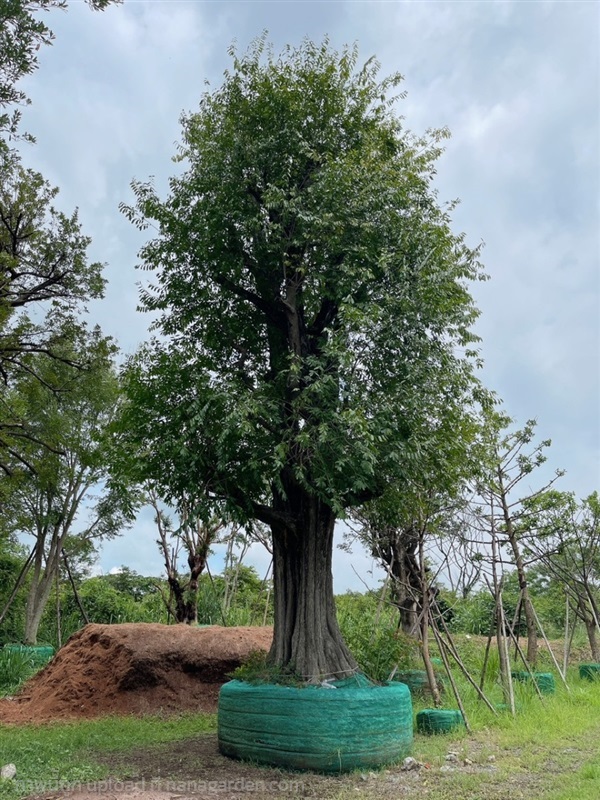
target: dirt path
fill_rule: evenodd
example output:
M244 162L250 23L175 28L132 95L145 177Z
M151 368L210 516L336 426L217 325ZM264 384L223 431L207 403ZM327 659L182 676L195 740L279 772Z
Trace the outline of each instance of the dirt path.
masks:
M135 750L126 754L97 757L99 762L108 766L113 777L66 791L33 795L39 800L162 800L287 800L295 798L310 798L314 800L396 800L400 798L438 800L544 800L563 775L571 775L597 754L597 743L600 739L600 720L595 731L578 741L570 741L559 751L541 747L526 751L508 751L495 745L489 735L444 742L443 754L419 770L407 772L396 766L376 772L331 776L286 772L231 760L218 754L216 735L209 734L178 742ZM451 751L458 753L458 761L447 762L444 755ZM417 739L414 754L419 759L419 743Z

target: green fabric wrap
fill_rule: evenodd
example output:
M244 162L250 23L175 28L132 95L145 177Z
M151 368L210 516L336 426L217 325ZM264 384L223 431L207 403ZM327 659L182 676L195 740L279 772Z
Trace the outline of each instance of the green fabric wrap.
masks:
M413 694L423 694L430 691L429 683L426 670L421 670L412 669L410 670L401 670L396 672L392 681L401 682L407 685ZM439 690L443 691L443 680L441 676L436 673L436 681Z
M11 644L5 644L3 649L7 652L17 652L29 658L33 666L43 666L52 658L55 652L54 647L47 645L33 645Z
M219 749L224 755L293 769L332 773L379 766L397 761L410 753L413 736L411 696L408 688L402 682L376 686L361 675L344 681L332 682L333 689L318 685L299 688L272 684L252 684L234 680L221 687L218 710L218 731Z
M590 681L596 681L600 680L600 663L584 663L579 666L579 674L580 678L586 679Z
M460 710L434 709L424 709L418 713L416 718L417 730L422 733L428 734L445 733L464 725L464 721Z
M546 673L536 672L532 674L539 689L542 694L550 694L554 693L556 689L554 677L552 673ZM531 675L526 671L515 671L510 673L515 681L526 683L531 681Z

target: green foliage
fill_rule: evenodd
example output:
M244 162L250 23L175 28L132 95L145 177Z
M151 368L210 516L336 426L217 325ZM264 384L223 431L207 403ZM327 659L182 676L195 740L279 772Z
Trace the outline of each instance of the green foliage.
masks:
M255 684L275 684L299 687L306 685L306 681L296 673L291 665L281 666L275 665L268 662L268 654L263 651L254 651L242 665L234 670L229 676L233 679Z
M308 41L276 58L260 39L243 58L236 56L221 88L204 94L198 112L184 117L181 156L188 170L171 181L171 194L163 203L149 183L134 183L138 207L123 210L139 226L157 225L160 235L141 250L143 268L157 270L157 282L142 294L142 306L159 314L156 326L166 336L146 347L130 362L126 380L129 400L120 429L126 465L140 477L157 480L166 499L191 487L206 486L212 510L274 521L268 510L273 490L285 494L289 482L319 496L338 513L409 475L424 453L438 452L430 421L470 405L477 390L470 358L457 355L476 339L469 328L477 315L466 283L481 276L476 253L451 231L449 213L437 205L431 185L445 130L418 137L406 132L385 98L399 86L398 74L380 81L375 60L358 69L355 49L340 52Z
M30 468L26 446L40 444L40 431L29 419L29 399L22 396L23 386L29 385L28 395L36 391L49 397L51 392L59 395L64 386L86 378L75 367L88 367L87 354L78 353L79 361L74 361L74 353L87 333L79 318L89 299L102 297L105 283L100 263L88 263L87 255L90 239L82 234L76 211L69 216L57 210L54 203L58 190L50 186L39 173L24 168L16 154L4 152L0 147L0 360L2 414L0 421L0 461L6 474L12 475L16 465Z
M377 610L378 598L372 593L363 594L348 593L335 598L339 623L345 640L357 661L361 670L371 679L382 682L388 679L394 667L407 668L417 663L420 655L420 649L417 642L404 634L398 628L398 615L395 609L385 607L377 620Z
M0 651L0 695L11 695L16 693L20 686L34 674L39 669L39 665L33 664L31 658L27 653L16 650L9 650L2 648Z

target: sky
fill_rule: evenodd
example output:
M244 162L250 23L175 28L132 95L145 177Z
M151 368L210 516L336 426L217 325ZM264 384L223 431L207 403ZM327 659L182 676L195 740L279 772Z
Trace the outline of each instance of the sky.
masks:
M327 35L335 47L357 42L361 63L374 55L381 63L381 75L402 72L407 97L397 108L415 134L446 125L453 134L438 165L436 186L441 202L461 198L452 225L473 247L483 241L482 261L491 280L471 287L481 314L476 327L485 364L480 377L495 390L518 427L535 417L540 438L553 440L537 486L559 468L567 471L556 487L585 496L600 486L600 3L574 0L563 2L513 0L474 2L274 1L131 0L95 14L81 0L44 17L56 36L54 46L39 51L40 69L21 83L33 102L23 113L23 127L37 138L35 146L22 146L25 164L36 169L61 190L56 205L68 213L78 206L83 232L92 237L91 258L105 263L108 287L105 299L90 305L90 317L129 354L147 338L149 318L137 311L138 285L149 277L136 269L138 251L146 239L118 211L119 202L132 202L131 180L153 177L162 196L176 167L171 160L180 137L179 115L196 109L207 80L216 89L230 61L227 51L233 41L241 52L265 29L276 50ZM124 564L142 574L159 574L161 569L151 512L143 511L132 531L102 547L98 568L106 573ZM382 577L368 555L356 547L353 554L335 550L334 591L362 590ZM264 576L271 557L257 545L246 560ZM222 567L222 549L215 550L213 572Z

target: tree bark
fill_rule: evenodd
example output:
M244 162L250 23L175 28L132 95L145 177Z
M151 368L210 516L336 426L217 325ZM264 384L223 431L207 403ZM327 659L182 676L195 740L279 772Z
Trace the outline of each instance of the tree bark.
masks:
M421 577L417 556L419 537L414 527L404 529L393 528L386 531L384 536L378 540L375 554L387 564L392 576L392 599L394 604L398 609L400 620L400 627L405 634L415 637L420 636L419 619L423 614Z
M596 662L600 661L600 648L597 637L597 628L595 616L589 613L589 609L585 605L585 601L580 597L578 599L579 615L583 620L585 625L592 656L592 659Z
M277 494L274 502L295 519L294 529L273 523L274 593L275 609L273 642L269 657L271 663L280 667L291 668L305 681L318 682L326 678L343 678L355 673L357 665L343 640L337 621L333 593L332 560L335 514L328 505L297 485L287 491L285 500Z
M518 540L514 527L508 504L501 471L498 471L500 494L500 499L507 536L513 553L519 584L527 632L527 660L530 666L535 667L538 655L537 628L535 616L529 594L526 570Z

